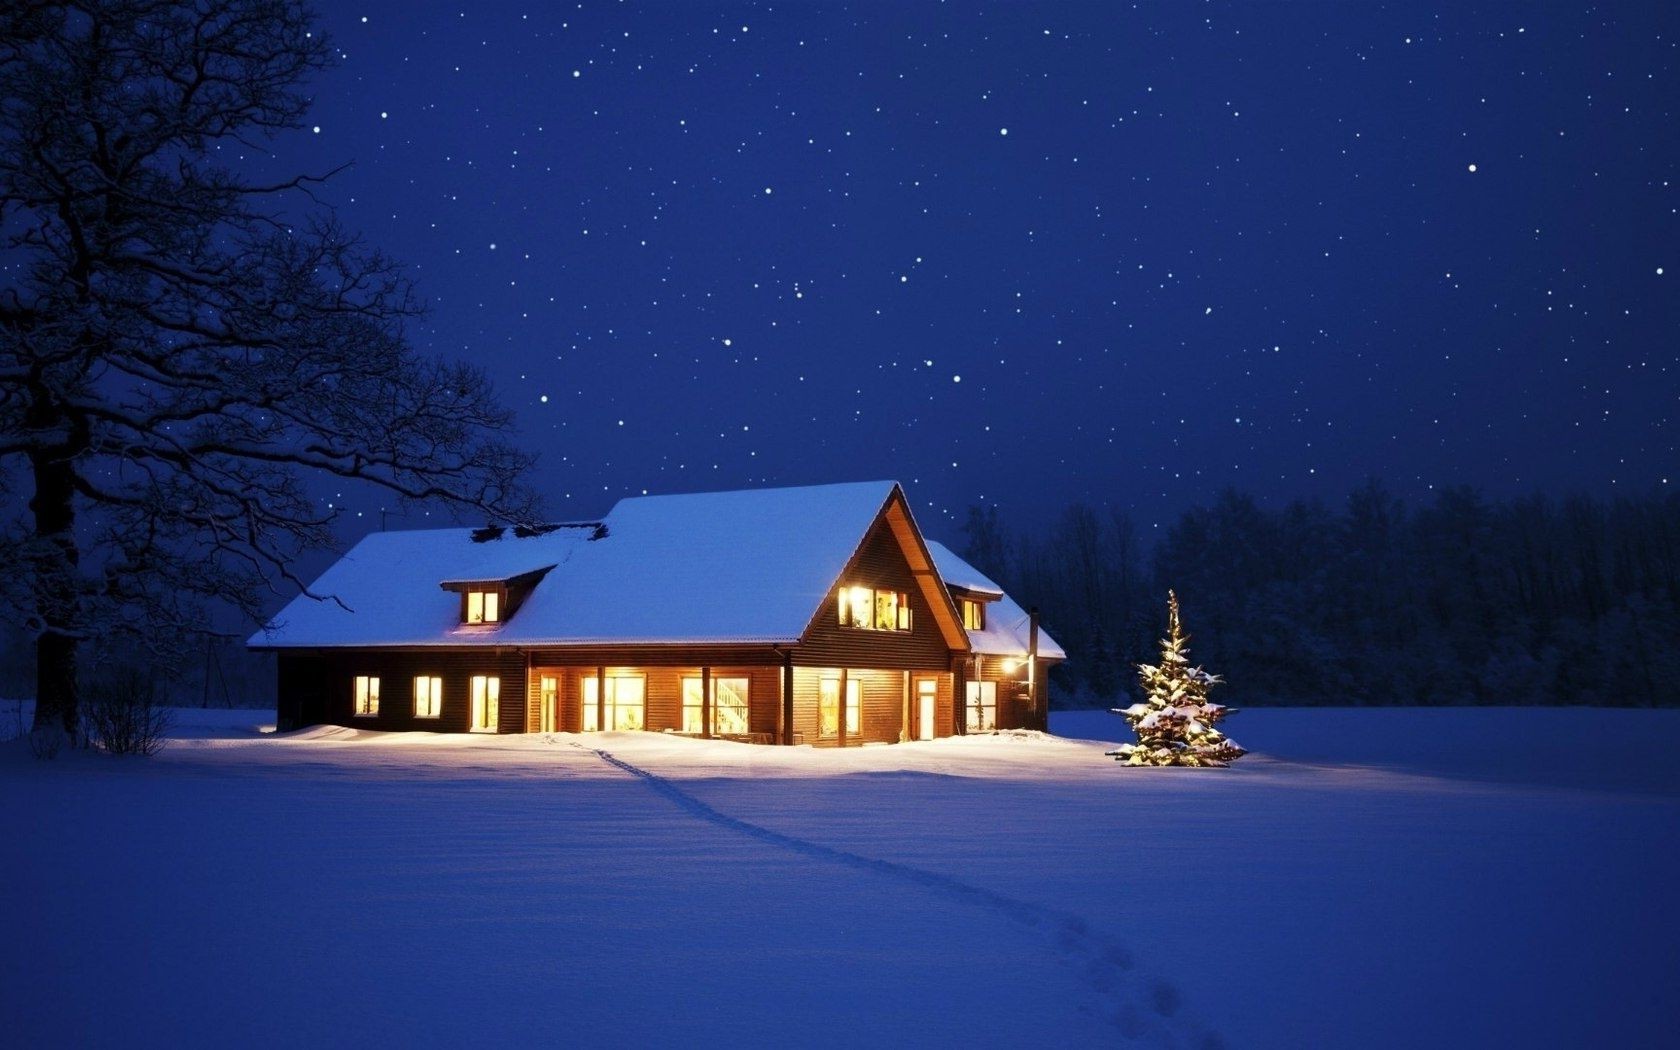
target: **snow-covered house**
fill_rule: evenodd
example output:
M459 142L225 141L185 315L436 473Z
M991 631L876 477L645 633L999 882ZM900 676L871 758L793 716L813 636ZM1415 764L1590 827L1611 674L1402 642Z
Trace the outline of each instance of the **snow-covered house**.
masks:
M366 537L317 580L308 594L295 599L247 644L278 653L279 722L283 729L324 722L392 730L511 732L650 730L768 742L838 745L930 738L995 728L1042 727L1048 702L1046 669L1066 654L995 584L942 546L924 539L896 482L875 482L625 499L602 520L535 529L455 529L375 533Z

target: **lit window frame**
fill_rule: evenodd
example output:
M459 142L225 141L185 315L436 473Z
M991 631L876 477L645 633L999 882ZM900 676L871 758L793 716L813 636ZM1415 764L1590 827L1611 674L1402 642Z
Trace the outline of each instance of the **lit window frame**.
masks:
M750 734L751 710L750 702L751 680L747 675L715 675L710 678L712 689L712 734L722 736L745 736ZM682 676L681 681L682 709L682 733L690 735L702 735L704 723L704 678L700 676ZM720 712L726 712L736 728L723 724L719 717ZM725 693L735 693L739 702L725 697Z
M413 717L417 719L435 720L441 717L442 690L442 678L438 676L419 675L413 679Z
M968 681L965 691L965 730L970 733L994 732L997 727L997 705L996 682L988 681Z
M472 733L499 733L499 697L501 680L500 676L475 675L470 677L469 690L469 728Z
M379 676L359 675L354 677L353 696L353 712L356 717L370 718L379 716L380 681Z
M469 625L495 625L501 623L501 592L496 589L473 589L465 591L465 600L463 622Z
M647 727L647 678L645 674L609 673L604 676L606 695L604 706L599 699L603 678L593 674L581 677L580 730L584 732L597 732L603 715L613 731L644 731ZM640 703L630 703L619 699L619 682L634 680L640 685ZM632 709L640 707L640 725L621 725L620 708Z
M819 682L818 717L818 739L839 739L841 702L840 678L836 676L824 676ZM861 736L862 684L858 678L848 677L845 681L845 699L844 703L845 735L848 740ZM825 723L824 712L825 707L834 709L834 726L831 731Z
M909 592L887 587L875 588L856 585L841 585L836 595L838 625L844 628L894 633L909 633L914 628Z
M959 605L964 629L974 631L985 630L986 603L977 599L967 598L959 598Z

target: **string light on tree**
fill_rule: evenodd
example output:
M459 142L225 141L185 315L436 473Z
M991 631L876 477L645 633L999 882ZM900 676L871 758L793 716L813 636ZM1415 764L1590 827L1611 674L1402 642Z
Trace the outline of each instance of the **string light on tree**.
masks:
M1188 663L1188 636L1182 632L1176 595L1170 590L1168 636L1161 641L1162 653L1159 665L1140 665L1139 674L1147 699L1126 708L1112 710L1126 719L1139 741L1135 744L1126 744L1107 754L1126 764L1140 766L1225 766L1247 752L1216 729L1216 724L1233 711L1221 705L1207 702L1207 692L1222 679Z

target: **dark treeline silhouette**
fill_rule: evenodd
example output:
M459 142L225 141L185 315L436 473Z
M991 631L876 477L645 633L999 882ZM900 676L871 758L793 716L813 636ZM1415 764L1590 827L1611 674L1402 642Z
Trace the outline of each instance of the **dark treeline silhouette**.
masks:
M1014 595L1042 610L1045 625L1071 656L1056 673L1060 704L1090 706L1136 691L1135 667L1155 654L1169 586L1180 596L1195 661L1228 678L1231 704L1410 705L1502 704L1680 706L1680 494L1616 499L1529 497L1496 504L1463 487L1442 491L1431 505L1413 509L1372 481L1353 493L1340 513L1314 501L1269 510L1247 495L1227 491L1210 507L1187 510L1146 553L1128 516L1075 504L1041 535L1012 532L993 508L968 511L966 556Z

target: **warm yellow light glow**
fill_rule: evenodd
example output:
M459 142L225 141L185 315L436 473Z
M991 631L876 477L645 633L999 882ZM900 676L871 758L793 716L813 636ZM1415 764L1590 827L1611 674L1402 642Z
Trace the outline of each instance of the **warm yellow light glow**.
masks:
M359 717L370 717L377 716L379 707L380 680L377 676L355 676L355 701L354 714Z
M840 682L838 678L825 678L820 681L819 704L819 737L830 738L839 736L840 714ZM859 735L861 728L861 684L856 678L850 678L846 681L845 700L845 726L848 737Z
M539 680L539 732L550 733L557 731L559 679L553 676L541 676Z
M470 729L475 732L497 733L499 721L499 698L500 678L493 676L472 676L470 680L471 714Z
M600 679L592 675L582 679L581 727L586 733L602 729L602 714L606 728L623 732L645 729L645 678L640 675L610 675L605 676L605 691L604 706L601 702Z
M466 597L467 604L466 619L467 624L499 623L499 593L494 591L468 591Z
M1002 661L1002 668L1007 673L1012 673L1018 668L1020 661L1014 658L1007 658Z
M712 691L712 734L729 736L745 735L749 733L748 703L749 681L746 677L713 677L711 681ZM701 677L685 677L681 679L683 704L683 733L700 735L704 728L703 681Z
M996 682L971 682L966 683L966 724L968 732L980 732L991 731L996 728Z
M857 586L844 586L839 589L837 600L838 622L841 626L861 629L909 631L912 627L907 593L898 591Z
M419 718L438 718L441 712L442 682L441 677L429 676L417 676L414 680L414 717Z

